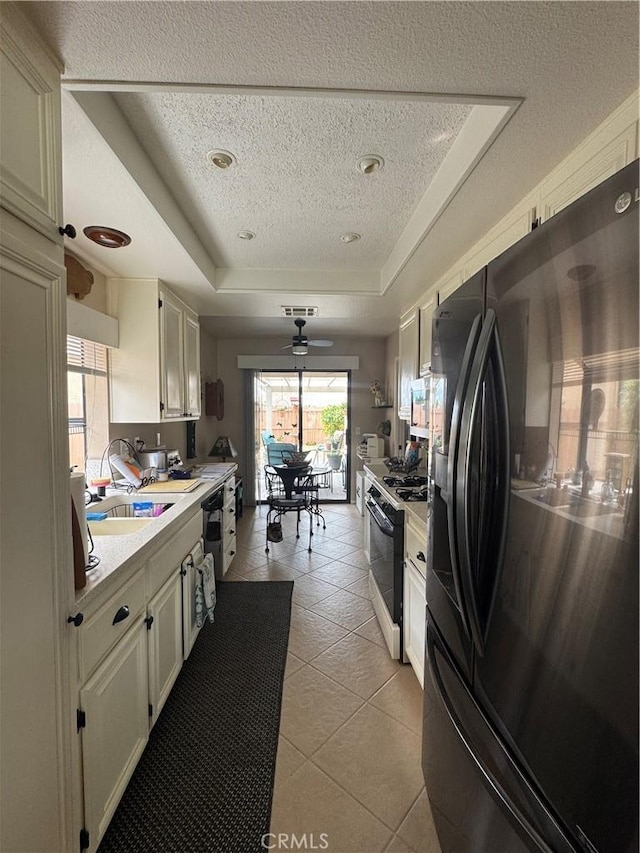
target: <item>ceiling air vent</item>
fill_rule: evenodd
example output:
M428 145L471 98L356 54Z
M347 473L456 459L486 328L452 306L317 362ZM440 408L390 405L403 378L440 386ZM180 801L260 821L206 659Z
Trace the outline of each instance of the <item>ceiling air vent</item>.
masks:
M281 312L282 316L290 318L305 317L314 317L318 315L318 307L296 306L281 306Z

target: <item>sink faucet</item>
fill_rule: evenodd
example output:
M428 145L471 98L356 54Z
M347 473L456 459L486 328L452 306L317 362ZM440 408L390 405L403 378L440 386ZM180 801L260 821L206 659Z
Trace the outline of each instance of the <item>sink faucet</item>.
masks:
M585 459L583 464L582 473L582 482L581 493L582 497L588 497L594 481L594 479L590 472L590 467Z

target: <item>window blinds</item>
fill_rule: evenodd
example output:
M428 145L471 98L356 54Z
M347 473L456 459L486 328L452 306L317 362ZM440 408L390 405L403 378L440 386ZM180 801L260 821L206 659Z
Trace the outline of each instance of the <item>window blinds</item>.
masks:
M67 335L67 370L74 372L93 375L107 375L107 347L81 338Z

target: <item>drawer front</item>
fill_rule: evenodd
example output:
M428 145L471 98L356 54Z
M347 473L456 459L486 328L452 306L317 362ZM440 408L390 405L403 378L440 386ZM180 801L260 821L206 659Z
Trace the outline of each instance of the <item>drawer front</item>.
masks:
M407 557L421 574L426 578L426 562L427 548L426 531L421 535L412 525L408 524L405 530L405 552Z
M233 506L235 509L235 477L231 476L224 484L224 501L225 507L229 505Z
M223 528L225 531L235 527L235 497L233 497L229 503L225 503L223 510L223 516L222 520Z
M229 539L236 534L236 522L235 511L233 512L226 512L226 513L223 519L224 540L223 549L227 546Z
M222 559L222 571L225 575L231 563L235 556L237 550L236 543L236 537L235 534L225 548Z
M106 654L131 627L145 608L145 578L143 570L139 570L133 577L92 616L81 625L79 631L79 656L80 682L84 681Z

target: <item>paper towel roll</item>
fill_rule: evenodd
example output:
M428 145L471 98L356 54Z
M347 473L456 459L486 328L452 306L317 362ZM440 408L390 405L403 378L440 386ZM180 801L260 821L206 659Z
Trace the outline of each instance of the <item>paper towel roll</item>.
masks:
M71 490L71 495L81 531L84 557L85 568L88 563L88 536L86 516L85 493L85 474L81 472L76 474L75 472L70 474Z

